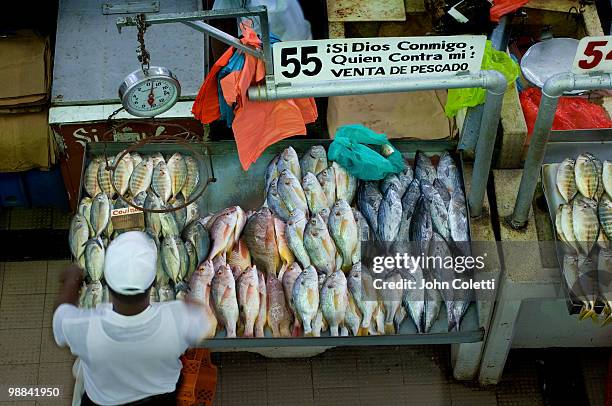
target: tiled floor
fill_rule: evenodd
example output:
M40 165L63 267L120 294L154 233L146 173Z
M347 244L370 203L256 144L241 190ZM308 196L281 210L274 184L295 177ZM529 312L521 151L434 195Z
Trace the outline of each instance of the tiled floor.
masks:
M475 385L455 382L451 377L449 346L411 346L400 347L335 348L313 358L285 359L272 359L249 353L214 353L213 360L218 367L217 406L248 405L381 405L473 406L537 406L544 405L534 358L527 351L513 351L510 355L502 382L495 387L481 388ZM51 329L52 312L59 285L59 276L67 261L36 261L30 262L0 264L0 383L9 384L62 386L64 398L54 401L9 403L0 401L0 406L15 405L69 405L72 394L73 379L71 372L73 358L67 349L58 348L54 342ZM604 382L610 350L591 351L585 350L582 360L586 388L592 406L604 406Z

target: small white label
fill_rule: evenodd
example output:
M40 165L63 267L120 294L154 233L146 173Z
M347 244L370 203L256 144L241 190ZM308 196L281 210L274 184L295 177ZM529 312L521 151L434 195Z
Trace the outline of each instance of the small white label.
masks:
M599 72L612 72L612 36L600 36L598 37L586 37L581 39L578 45L576 55L574 59L572 72L576 73Z
M128 208L113 209L111 212L111 217L123 216L133 214L142 213L142 210L137 209L132 207L126 207Z
M486 42L486 36L462 35L453 36L403 37L344 39L279 42L273 45L275 80L277 84L307 83L343 79L356 79L392 77L448 77L467 72L476 72L480 70Z

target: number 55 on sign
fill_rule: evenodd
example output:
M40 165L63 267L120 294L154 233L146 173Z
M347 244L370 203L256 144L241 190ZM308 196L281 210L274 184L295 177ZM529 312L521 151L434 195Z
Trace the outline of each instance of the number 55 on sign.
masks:
M602 36L600 37L584 37L579 43L573 65L572 71L575 73L602 72L612 73L612 36Z

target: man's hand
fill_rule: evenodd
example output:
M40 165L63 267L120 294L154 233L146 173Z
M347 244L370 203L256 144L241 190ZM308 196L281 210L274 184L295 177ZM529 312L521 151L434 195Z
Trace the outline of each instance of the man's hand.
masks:
M83 278L83 270L75 264L72 264L64 270L60 278L62 285L56 306L56 309L60 305L65 303L70 304L77 305L79 297L79 291Z

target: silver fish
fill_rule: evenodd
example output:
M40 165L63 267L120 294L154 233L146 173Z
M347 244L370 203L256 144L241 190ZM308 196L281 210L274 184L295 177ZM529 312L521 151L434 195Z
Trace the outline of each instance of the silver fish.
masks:
M134 196L142 192L146 192L150 186L152 180L154 167L153 166L153 161L149 158L140 162L135 168L130 177L129 183L129 187L130 193Z
M436 176L444 185L450 194L451 194L457 190L462 190L462 183L459 171L452 156L447 152L443 152L440 156L436 171ZM430 171L432 169L426 169Z
M302 272L302 270L298 264L294 263L287 267L285 271L279 275L287 302L288 307L294 315L294 323L292 329L292 335L297 336L301 328L301 320L299 316L292 300L294 287L296 281Z
M189 281L192 275L197 268L198 264L198 259L196 249L191 241L186 241L184 242L188 260L188 266L186 274L183 280Z
M402 299L402 303L408 315L409 314L415 325L418 333L422 333L424 331L425 305L425 289L419 288L422 286L424 278L422 269L417 265L401 275L406 279L414 281L415 289L405 289Z
M377 221L378 225L378 235L381 241L391 242L394 241L398 233L401 221L402 213L402 206L401 199L395 187L391 186L387 190L383 198L379 208Z
M269 188L273 180L277 179L279 175L278 166L277 168L278 161L280 157L280 154L277 154L270 162L267 167L265 173L265 182L264 195L268 197Z
M297 154L295 150L290 146L281 152L277 163L278 173L281 174L285 170L289 170L293 175L297 179L302 179L302 174L299 159Z
M249 267L241 273L240 278L236 281L237 297L240 312L239 312L244 328L243 337L254 337L254 329L256 320L259 314L260 303L259 288L259 280L256 267Z
M187 218L187 211L186 207L181 209L175 210L172 212L179 231L183 230L186 224ZM176 197L170 207L177 208L185 205L185 200L181 193Z
M317 175L328 167L328 163L326 149L321 145L317 145L311 147L302 157L300 160L300 166L303 174L310 172Z
M187 170L185 180L181 191L187 201L192 197L192 195L196 190L199 182L199 178L200 174L197 161L192 156L188 155L184 157L185 164Z
M85 251L85 244L89 237L89 227L86 218L79 213L76 213L71 220L69 234L69 244L72 255L82 269L85 265L85 259L83 255Z
M371 274L366 270L362 270L362 263L356 263L353 266L349 274L347 282L348 288L354 300L362 315L360 332L356 335L367 335L374 317L374 314L378 306L376 291L373 286L373 282Z
M605 160L602 166L602 180L603 186L606 192L611 199L612 197L612 161Z
M140 154L136 152L133 152L129 154L132 162L132 165L134 169L143 161L143 159Z
M315 318L312 322L313 337L320 337L322 332L329 330L329 326L323 315L322 307L321 294L320 295L319 306ZM327 279L327 275L323 273L318 273L318 288L320 293L324 283Z
M100 187L98 183L98 172L101 162L101 158L95 158L88 164L85 170L84 175L83 185L87 193L90 197L94 197L101 191Z
M278 192L278 178L274 178L269 185L267 191L267 200L266 198L267 205L272 211L274 214L284 221L287 221L289 217L289 211L286 206Z
M279 176L277 185L278 193L289 212L291 212L297 209L308 211L307 201L303 190L298 178L296 178L290 170L286 169L281 171Z
M574 231L573 220L573 204L564 204L560 206L560 220L561 232L563 235L563 239L576 253L580 249L577 243Z
M579 199L574 199L572 217L575 238L580 249L583 254L588 256L597 240L599 232L599 222L597 214L597 204L594 200L587 198Z
M169 173L171 181L171 192L174 199L182 189L185 183L187 176L187 166L183 157L179 152L173 154L167 162L167 169Z
M432 185L437 176L437 172L436 169L428 156L421 152L417 150L415 157L415 167L414 172L415 178L419 180L420 182L427 181Z
M442 305L443 299L440 293L437 289L433 288L434 289L427 289L425 293L424 312L424 327L423 332L426 333L430 332L434 324L438 318ZM426 278L430 283L433 278L427 274Z
M186 273L182 273L186 263L188 263L188 258L184 243L178 236L166 236L162 242L160 252L162 260L162 264L167 275L175 284L179 282Z
M575 160L570 158L566 158L559 166L556 173L556 185L559 192L564 199L566 203L570 202L577 193L577 188L575 178Z
M331 236L334 241L336 246L342 257L342 270L348 272L352 267L353 263L360 261L360 245L359 230L355 221L352 210L347 202L343 200L338 200L332 209L328 222L328 228Z
M417 203L411 224L410 233L410 241L415 241L423 254L429 251L429 243L433 235L433 229L430 208L430 206L422 195Z
M315 214L326 208L329 208L328 203L327 197L322 187L314 174L310 172L306 172L302 180L302 185L305 196L311 213Z
M402 277L398 271L391 271L386 274L384 278L384 282L393 283L396 288L388 288L383 291L379 291L379 300L383 303L385 317L384 322L384 330L385 334L395 334L396 332L394 321L396 313L401 308L403 293L403 289L398 289L397 286L401 286Z
M433 184L434 189L436 190L442 199L446 208L448 211L451 198L451 195L443 183L438 179L436 179Z
M149 302L152 303L159 302L159 297L157 289L155 286L151 286L149 293Z
M194 203L189 204L186 209L186 215L185 226L192 222L194 220L200 217L199 211L199 207L197 202L192 202Z
M333 162L332 165L334 172L336 187L336 196L337 200L344 200L351 204L355 196L357 189L358 184L357 179L352 175L347 172L346 169L341 166L335 162Z
M598 212L599 221L602 229L608 239L612 239L612 199L606 195L604 195L599 203Z
M92 227L94 236L95 238L99 237L102 233L107 227L110 220L111 208L111 203L108 197L109 196L102 192L95 196L92 202L90 216L90 223Z
M352 207L353 216L357 225L358 229L358 240L362 242L365 241L369 241L371 237L371 231L367 221L360 211ZM359 252L362 244L358 244Z
M581 290L584 295L583 300L587 303L586 304L581 311L580 318L582 320L588 318L598 319L595 309L595 303L599 295L598 288L598 274L597 265L591 256L587 257L578 254L578 274L579 272L578 280Z
M170 278L169 277L166 273L162 262L162 257L161 252L157 255L156 264L156 273L155 284L158 286L165 286L169 285ZM160 248L161 243L159 243L158 246L158 251L160 250L159 246Z
M387 192L388 188L392 186L397 190L398 195L403 196L402 188L402 184L397 174L391 173L382 180L380 184L380 190L383 195Z
M123 196L127 191L129 187L130 178L133 170L131 159L128 153L123 156L123 158L119 159L122 153L122 152L116 156L114 160L114 164L116 167L113 174L113 183L119 194Z
M447 242L450 238L450 232L448 220L448 213L441 197L432 184L427 181L421 181L421 192L423 197L428 201L431 213L433 227Z
M218 321L223 324L226 330L226 337L231 338L236 337L236 326L239 316L239 309L236 292L236 284L229 265L225 265L217 268L212 283L212 295L214 307L218 316Z
M331 274L324 282L320 292L320 300L322 313L324 318L328 322L331 336L339 336L339 327L343 326L345 320L345 316L348 305L347 286L346 278L343 272L339 270Z
M168 285L164 285L157 288L159 298L159 302L167 302L175 300L175 293L173 289L169 286Z
M359 189L357 200L357 204L361 213L362 213L367 220L372 231L378 233L378 216L379 208L383 198L382 194L378 190L375 182L362 182L362 185Z
M452 194L449 206L448 217L448 223L450 230L450 235L453 241L458 242L469 241L468 222L466 204L465 198L461 190L457 189Z
M139 207L144 207L145 201L148 194L144 191L139 193L133 198L132 203ZM127 204L126 202L126 206L128 206ZM117 199L120 200L122 199Z
M304 245L304 232L307 222L306 217L304 212L300 210L295 210L290 216L285 229L285 234L287 241L289 247L296 258L303 267L306 267L310 265L310 259Z
M308 221L304 231L304 245L309 256L311 263L320 271L329 275L335 271L336 257L336 247L326 225L321 217L317 214Z
M111 199L115 193L112 185L112 181L111 174L110 170L107 170L107 165L106 159L101 159L100 163L98 167L98 183L100 190L104 193ZM112 161L108 163L110 167Z
M313 336L312 323L316 316L319 306L319 297L318 276L314 267L310 266L302 271L294 283L292 294L292 304L300 320L303 327L304 336Z
M154 168L152 178L151 185L153 189L161 199L163 203L167 203L172 195L172 180L168 169L165 161L160 161Z
M91 208L93 200L92 199L88 197L83 197L85 198L82 198L77 209L77 212L84 216L87 222L89 229L90 236L94 234L94 231L92 227L90 222L91 214Z
M418 201L421 195L419 180L415 178L411 182L403 196L401 201L402 205L402 215L396 240L400 242L405 242L410 241L410 227L413 215Z
M99 280L94 280L89 286L88 288L91 299L91 307L96 308L99 304L103 303L104 288Z
M317 175L317 180L318 180L327 199L327 207L332 207L336 200L336 184L335 175L333 167L330 167L325 169Z
M176 219L175 215L171 212L163 212L159 213L159 217L161 226L161 232L164 237L175 236L180 235L181 230L178 225ZM172 208L172 203L168 203L161 207L164 209L168 209Z
M208 229L202 224L201 219L196 219L189 224L183 231L183 239L190 241L194 245L197 255L197 260L199 264L206 259L208 255L210 247L210 238Z
M105 249L100 237L93 238L86 243L84 255L86 271L92 281L99 281L103 277L105 253Z
M351 335L356 336L360 335L361 329L361 324L362 318L361 313L352 294L350 291L347 293L348 301L345 317L345 328ZM349 335L347 334L341 334L342 335Z
M598 171L598 166L596 158L586 154L581 154L576 158L575 169L575 176L576 186L579 192L584 196L590 199L597 199L597 191L599 187L600 179L600 171Z
M145 225L147 229L155 238L159 238L161 236L162 228L160 214L155 212L145 211ZM149 209L157 210L161 210L164 206L160 198L153 192L148 192L145 199L144 204L144 208Z

